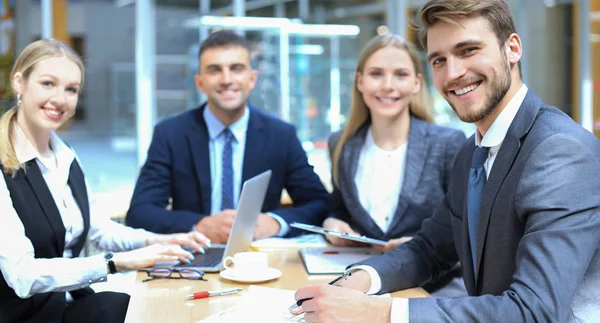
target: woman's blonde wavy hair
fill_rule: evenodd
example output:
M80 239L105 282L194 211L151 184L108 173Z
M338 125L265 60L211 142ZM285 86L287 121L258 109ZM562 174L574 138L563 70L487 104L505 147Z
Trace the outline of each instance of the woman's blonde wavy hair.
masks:
M75 63L80 68L82 77L81 86L83 86L84 65L81 59L77 53L63 42L53 39L42 39L28 45L20 54L15 63L11 72L11 84L16 73L21 73L26 84L37 63L48 58L59 57L66 57ZM3 168L5 172L14 176L18 170L25 167L18 160L14 147L14 125L16 119L19 103L4 113L0 118L0 164Z
M338 168L340 156L343 148L345 144L370 117L370 112L363 98L362 94L357 87L358 75L362 73L367 60L377 51L387 46L398 48L407 52L413 63L415 71L415 75L423 77L424 70L421 61L419 53L414 44L397 35L386 33L388 34L379 35L370 40L362 51L358 59L355 79L353 85L349 119L333 152L332 161L332 170L333 182L338 186ZM415 116L428 122L433 122L433 111L431 107L429 92L423 79L420 90L412 99L409 106L410 112Z

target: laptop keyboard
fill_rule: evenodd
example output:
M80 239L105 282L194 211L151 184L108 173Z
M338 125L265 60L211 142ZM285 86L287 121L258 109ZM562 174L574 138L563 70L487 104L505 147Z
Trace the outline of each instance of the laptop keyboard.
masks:
M218 248L206 248L205 254L197 253L194 254L195 258L190 264L182 264L177 267L213 267L218 265L222 261L224 252L225 252L225 247L221 248L217 247Z

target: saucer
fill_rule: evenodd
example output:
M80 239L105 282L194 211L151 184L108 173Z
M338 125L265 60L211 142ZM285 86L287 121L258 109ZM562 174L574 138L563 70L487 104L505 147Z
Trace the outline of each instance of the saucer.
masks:
M221 272L220 271L220 276L225 279L245 283L254 283L263 282L275 279L281 276L281 270L274 268L268 268L260 272L252 275L236 273L235 268L227 269Z

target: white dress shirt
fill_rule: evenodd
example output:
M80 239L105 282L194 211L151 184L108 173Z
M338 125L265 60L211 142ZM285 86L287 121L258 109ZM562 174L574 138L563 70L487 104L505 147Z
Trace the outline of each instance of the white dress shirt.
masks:
M214 215L221 211L222 185L222 156L225 144L225 138L222 132L226 127L212 112L208 106L204 108L203 115L207 126L209 137L209 145L211 180L211 214ZM246 142L246 136L250 114L250 110L246 106L244 114L241 118L228 127L233 135L232 148L233 181L234 189L233 203L236 208L237 206L242 185L242 175ZM266 213L280 223L280 230L276 236L283 236L289 232L290 228L286 221L278 215L272 212Z
M71 291L86 287L93 283L105 280L108 271L102 254L83 258L72 258L72 248L80 237L84 229L82 214L73 196L68 180L70 167L77 155L56 135L52 133L50 142L54 155L48 158L42 158L20 128L15 125L15 149L19 162L23 164L31 160L35 159L59 211L65 228L65 249L62 257L48 259L36 258L32 244L25 234L24 227L13 205L4 177L0 177L0 269L8 285L22 298L27 298L37 293ZM151 233L141 229L133 229L114 222L106 215L99 214L100 209L95 208L91 192L88 186L88 195L90 203L90 226L87 238L97 243L102 249L120 251L135 249L144 246ZM42 214L39 221L45 221ZM70 300L70 296L67 292L67 299Z
M397 207L400 192L402 187L404 175L407 144L405 143L391 151L386 151L378 147L375 142L372 133L371 127L369 127L364 144L360 152L357 168L354 180L357 190L360 202L363 207L383 232L386 233L393 218Z
M486 172L486 177L489 177L495 159L509 128L526 96L528 89L524 83L489 128L484 137L482 138L480 133L476 130L475 137L475 145L483 147L490 147L486 161L483 166ZM391 323L405 323L409 321L409 299L405 298L394 298L391 310ZM371 286L366 294L377 294L381 289L381 279L378 273L371 266L359 266L349 269L349 271L364 270L368 272L371 277Z

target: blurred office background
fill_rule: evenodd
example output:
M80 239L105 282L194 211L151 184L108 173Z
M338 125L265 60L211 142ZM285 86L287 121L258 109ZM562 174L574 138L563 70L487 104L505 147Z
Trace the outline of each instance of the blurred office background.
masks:
M18 53L31 41L50 36L67 42L84 57L86 68L86 84L81 95L76 115L59 133L78 152L93 190L112 199L120 197L126 201L131 192L151 138L153 125L160 120L199 106L203 99L194 87L193 77L197 69L197 52L200 42L212 31L219 28L233 29L246 35L253 45L252 61L259 74L259 81L250 98L251 104L294 125L312 164L325 182L329 181L329 161L326 149L328 135L344 126L348 112L356 59L362 46L377 33L392 31L416 42L415 35L408 23L425 0L97 0L0 0L0 110L12 106L14 99L8 87L9 71ZM509 0L524 44L523 73L525 83L547 103L559 107L588 129L600 136L600 0ZM459 122L435 89L431 88L435 103L436 118L439 123L462 129L469 135L474 131L473 126Z

